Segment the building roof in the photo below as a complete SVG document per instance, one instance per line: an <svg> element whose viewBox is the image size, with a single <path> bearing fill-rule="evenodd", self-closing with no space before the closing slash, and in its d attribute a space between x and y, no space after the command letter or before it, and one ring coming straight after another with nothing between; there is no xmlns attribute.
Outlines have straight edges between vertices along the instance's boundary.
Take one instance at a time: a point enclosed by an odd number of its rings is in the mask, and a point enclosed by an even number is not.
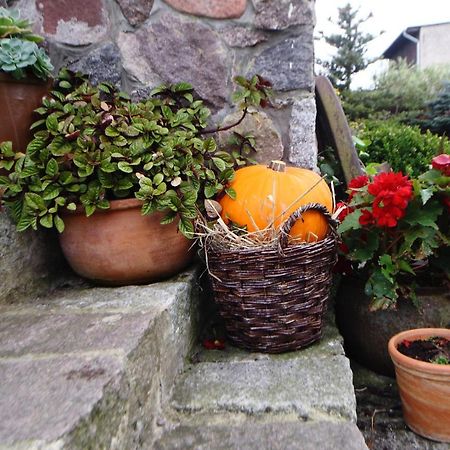
<svg viewBox="0 0 450 450"><path fill-rule="evenodd" d="M416 38L419 38L420 30L421 28L425 28L431 26L443 25L450 24L450 22L440 22L442 23L437 23L417 26L409 27L401 33L387 49L382 53L382 57L389 59L395 57L398 51L401 47L407 43L412 42L407 38L405 36L406 33Z"/></svg>

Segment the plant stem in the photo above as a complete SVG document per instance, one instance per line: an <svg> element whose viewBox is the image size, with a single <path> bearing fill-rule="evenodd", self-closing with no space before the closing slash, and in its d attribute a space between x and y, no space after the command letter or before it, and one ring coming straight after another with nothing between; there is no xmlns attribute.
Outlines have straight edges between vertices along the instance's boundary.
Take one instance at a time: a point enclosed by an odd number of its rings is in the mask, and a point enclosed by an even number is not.
<svg viewBox="0 0 450 450"><path fill-rule="evenodd" d="M220 128L213 129L200 131L199 133L200 135L216 133L217 132L226 131L238 125L243 121L246 116L248 109L246 106L243 111L243 113L240 119L236 122L230 125Z"/></svg>

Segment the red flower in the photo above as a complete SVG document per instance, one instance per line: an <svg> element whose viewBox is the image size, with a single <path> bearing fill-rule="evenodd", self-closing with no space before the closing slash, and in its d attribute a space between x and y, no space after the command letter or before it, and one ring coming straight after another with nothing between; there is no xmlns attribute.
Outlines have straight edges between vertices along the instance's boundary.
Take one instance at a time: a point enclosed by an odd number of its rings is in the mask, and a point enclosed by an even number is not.
<svg viewBox="0 0 450 450"><path fill-rule="evenodd" d="M341 209L341 210L338 215L337 219L341 222L344 220L347 215L354 211L354 208L352 208L348 207L345 203L341 202L337 202L335 210L338 211Z"/></svg>
<svg viewBox="0 0 450 450"><path fill-rule="evenodd" d="M225 349L225 342L222 340L218 339L212 340L214 339L205 339L202 343L203 347L208 350L221 350Z"/></svg>
<svg viewBox="0 0 450 450"><path fill-rule="evenodd" d="M413 194L412 183L409 179L400 172L398 173L389 172L378 174L368 188L368 192L375 197L372 210L373 218L376 222L377 226L382 227L395 227L400 219L405 216L405 210ZM369 218L366 214L367 220Z"/></svg>
<svg viewBox="0 0 450 450"><path fill-rule="evenodd" d="M366 175L360 175L349 182L348 186L350 190L349 195L349 199L353 198L353 197L358 190L359 189L365 186L369 183L369 177Z"/></svg>
<svg viewBox="0 0 450 450"><path fill-rule="evenodd" d="M441 171L445 176L450 176L450 155L446 154L440 154L432 159L432 167L437 170Z"/></svg>
<svg viewBox="0 0 450 450"><path fill-rule="evenodd" d="M372 224L375 222L374 217L370 211L365 209L363 211L362 209L362 214L359 219L359 223L363 226L367 226Z"/></svg>

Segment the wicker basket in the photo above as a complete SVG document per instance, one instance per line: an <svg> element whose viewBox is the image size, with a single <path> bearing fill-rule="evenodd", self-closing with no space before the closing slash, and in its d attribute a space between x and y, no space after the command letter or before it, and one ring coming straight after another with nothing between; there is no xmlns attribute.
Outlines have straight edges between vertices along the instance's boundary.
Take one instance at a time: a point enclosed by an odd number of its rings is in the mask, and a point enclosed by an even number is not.
<svg viewBox="0 0 450 450"><path fill-rule="evenodd" d="M309 204L296 211L282 226L279 235L278 245L241 249L218 249L213 240L204 242L215 298L229 338L234 345L253 351L272 353L279 353L302 348L321 338L322 332L322 322L331 285L331 270L336 260L336 223L327 212L326 208L318 204ZM312 209L320 211L327 217L331 231L325 239L316 243L288 245L288 234L295 221L301 218L302 213Z"/></svg>

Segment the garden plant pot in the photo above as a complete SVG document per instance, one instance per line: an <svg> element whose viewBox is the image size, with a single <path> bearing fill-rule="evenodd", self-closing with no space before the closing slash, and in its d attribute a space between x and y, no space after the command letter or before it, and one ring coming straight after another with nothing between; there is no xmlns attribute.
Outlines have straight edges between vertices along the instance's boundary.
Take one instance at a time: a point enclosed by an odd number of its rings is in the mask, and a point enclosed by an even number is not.
<svg viewBox="0 0 450 450"><path fill-rule="evenodd" d="M443 337L450 339L450 329L436 328L411 329L400 333L390 339L388 346L389 353L395 366L396 377L403 408L403 415L408 427L421 436L437 441L450 443L450 365L437 364L416 360L401 353L396 349L403 340L411 341L430 338L434 336Z"/></svg>
<svg viewBox="0 0 450 450"><path fill-rule="evenodd" d="M179 232L175 222L161 226L160 221L165 214L158 212L143 217L140 211L142 203L138 199L112 200L108 210L97 210L91 217L86 217L83 207L75 211L66 213L63 217L65 224L65 230L59 237L62 250L68 262L75 272L82 276L103 284L112 285L138 284L156 281L174 275L186 267L193 258L192 242Z"/></svg>
<svg viewBox="0 0 450 450"><path fill-rule="evenodd" d="M378 373L394 377L394 367L388 353L387 346L389 339L394 335L407 329L427 327L448 327L450 318L450 294L447 290L438 288L423 288L417 291L417 296L420 307L416 308L411 301L403 299L398 300L397 310L377 311L369 311L370 299L364 293L364 281L355 277L350 276L342 278L336 298L335 308L337 325L344 339L344 344L347 355L366 367Z"/></svg>
<svg viewBox="0 0 450 450"><path fill-rule="evenodd" d="M2 105L2 118L0 122L0 142L7 141L12 141L13 150L23 152L32 138L32 134L29 129L35 119L33 111L41 105L42 98L51 90L52 80L44 81L34 78L27 78L23 80L17 80L6 74L0 72L0 105Z"/></svg>

